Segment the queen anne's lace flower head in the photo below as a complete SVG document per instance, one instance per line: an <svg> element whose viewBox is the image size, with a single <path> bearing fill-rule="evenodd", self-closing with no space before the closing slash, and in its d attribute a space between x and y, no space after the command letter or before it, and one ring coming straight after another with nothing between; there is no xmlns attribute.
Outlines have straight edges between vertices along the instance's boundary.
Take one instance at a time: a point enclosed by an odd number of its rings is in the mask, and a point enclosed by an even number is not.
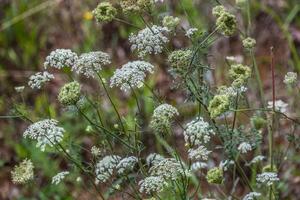
<svg viewBox="0 0 300 200"><path fill-rule="evenodd" d="M118 164L116 167L117 171L117 173L121 175L122 174L132 171L136 165L138 161L138 158L134 157L135 156L131 156L129 157L123 158Z"/></svg>
<svg viewBox="0 0 300 200"><path fill-rule="evenodd" d="M57 185L65 178L65 176L69 174L69 171L62 171L64 172L60 172L53 177L52 178L52 182L50 183Z"/></svg>
<svg viewBox="0 0 300 200"><path fill-rule="evenodd" d="M152 166L155 165L164 159L166 159L161 155L156 153L152 153L148 155L146 159L146 162L148 166Z"/></svg>
<svg viewBox="0 0 300 200"><path fill-rule="evenodd" d="M286 113L287 111L288 104L281 100L276 100L275 103L275 111L281 112L282 113ZM269 101L268 104L267 108L272 109L273 107L273 101Z"/></svg>
<svg viewBox="0 0 300 200"><path fill-rule="evenodd" d="M206 147L201 145L202 146L200 146L195 149L189 149L188 154L189 158L193 160L204 160L204 161L208 160L208 155L212 152L208 150L207 149Z"/></svg>
<svg viewBox="0 0 300 200"><path fill-rule="evenodd" d="M121 0L120 3L122 9L125 14L135 13L139 13L152 7L154 3L154 1L152 0Z"/></svg>
<svg viewBox="0 0 300 200"><path fill-rule="evenodd" d="M226 9L223 10L220 6L220 9L213 10L214 15L217 17L216 25L218 29L218 31L222 33L223 35L228 36L232 35L235 33L237 26L237 22L236 18L233 14L229 13Z"/></svg>
<svg viewBox="0 0 300 200"><path fill-rule="evenodd" d="M228 111L230 104L230 96L228 95L221 94L219 95L215 95L213 99L209 102L208 110L212 118L215 118L219 116L225 112Z"/></svg>
<svg viewBox="0 0 300 200"><path fill-rule="evenodd" d="M117 9L113 7L111 3L107 2L100 2L97 7L92 11L93 15L98 22L109 22L113 20L117 13Z"/></svg>
<svg viewBox="0 0 300 200"><path fill-rule="evenodd" d="M214 132L212 128L211 129L209 123L205 122L202 117L197 117L196 119L188 123L187 122L186 128L183 134L184 134L184 138L186 143L190 146L192 147L196 145L200 145L200 144L209 142L209 141Z"/></svg>
<svg viewBox="0 0 300 200"><path fill-rule="evenodd" d="M170 64L173 70L177 73L181 75L183 75L188 71L188 67L189 67L191 61L192 55L193 54L191 50L176 50L178 51L173 51L168 57L168 61Z"/></svg>
<svg viewBox="0 0 300 200"><path fill-rule="evenodd" d="M35 74L30 76L29 79L28 85L33 89L39 89L47 82L52 81L50 80L54 79L54 75L51 74L45 71L43 72L38 72Z"/></svg>
<svg viewBox="0 0 300 200"><path fill-rule="evenodd" d="M217 5L219 6L215 6L212 10L212 14L216 17L220 17L223 12L226 11L225 7L221 5Z"/></svg>
<svg viewBox="0 0 300 200"><path fill-rule="evenodd" d="M153 176L149 176L151 177L147 177L139 182L140 189L138 190L142 193L151 194L156 194L162 191L167 184L163 178L161 177Z"/></svg>
<svg viewBox="0 0 300 200"><path fill-rule="evenodd" d="M45 60L44 65L45 69L49 67L53 67L59 69L63 68L64 67L72 67L78 58L77 54L73 52L69 49L57 49L53 51L52 51L49 56L46 57L46 62Z"/></svg>
<svg viewBox="0 0 300 200"><path fill-rule="evenodd" d="M164 27L166 27L170 30L174 30L178 25L180 23L180 19L177 17L170 16L166 16L163 18L163 22L162 22Z"/></svg>
<svg viewBox="0 0 300 200"><path fill-rule="evenodd" d="M103 66L111 63L110 56L106 53L99 51L95 51L97 52L91 52L80 55L79 59L77 59L73 67L72 66L72 71L74 71L79 74L82 74L89 78L90 77L94 77L95 73L97 73L101 71Z"/></svg>
<svg viewBox="0 0 300 200"><path fill-rule="evenodd" d="M223 170L221 168L217 167L210 169L207 173L207 174L206 178L209 183L216 184L221 184L223 181Z"/></svg>
<svg viewBox="0 0 300 200"><path fill-rule="evenodd" d="M167 104L162 104L155 108L150 124L150 127L154 130L159 133L161 133L165 132L170 128L172 119L179 114L176 108L171 105Z"/></svg>
<svg viewBox="0 0 300 200"><path fill-rule="evenodd" d="M153 73L154 66L151 64L147 62L143 61L132 61L134 62L129 62L126 64L122 66L122 68L116 70L110 81L110 87L120 87L121 90L126 91L130 90L130 89L135 87L139 88L143 86L144 85L144 81L147 72L149 73Z"/></svg>
<svg viewBox="0 0 300 200"><path fill-rule="evenodd" d="M185 176L187 172L182 168L182 166L176 159L172 158L166 158L161 161L153 166L149 169L149 172L151 176L156 176L164 178L166 180L175 180L182 175L183 176Z"/></svg>
<svg viewBox="0 0 300 200"><path fill-rule="evenodd" d="M34 178L34 170L33 172L34 167L31 161L32 160L24 159L19 165L15 166L13 171L11 172L12 178L12 182L16 184L23 184Z"/></svg>
<svg viewBox="0 0 300 200"><path fill-rule="evenodd" d="M68 83L63 86L60 90L58 97L59 102L63 105L65 106L69 106L74 105L80 100L81 95L80 90L81 92L81 87L79 83L75 81Z"/></svg>
<svg viewBox="0 0 300 200"><path fill-rule="evenodd" d="M247 194L247 196L246 194L242 200L253 200L258 199L256 198L261 196L261 193L255 192L251 192Z"/></svg>
<svg viewBox="0 0 300 200"><path fill-rule="evenodd" d="M289 72L285 75L284 82L286 85L290 85L292 86L297 84L297 73L293 72Z"/></svg>
<svg viewBox="0 0 300 200"><path fill-rule="evenodd" d="M95 172L96 174L96 182L106 182L113 174L113 172L116 166L117 166L121 159L121 157L116 155L108 155L110 156L106 156L96 164Z"/></svg>
<svg viewBox="0 0 300 200"><path fill-rule="evenodd" d="M42 152L43 150L44 152L46 145L52 146L62 141L63 137L63 133L65 132L64 128L57 126L58 123L59 122L53 119L46 119L41 121L36 122L28 127L23 134L24 138L28 138L37 140L37 147L41 148Z"/></svg>
<svg viewBox="0 0 300 200"><path fill-rule="evenodd" d="M252 150L252 148L250 144L246 142L243 142L238 146L238 150L242 153L246 153Z"/></svg>
<svg viewBox="0 0 300 200"><path fill-rule="evenodd" d="M250 77L251 75L251 68L245 65L239 64L233 64L235 65L231 65L229 72L229 76L233 79L233 81L232 85L236 87L240 87L244 85Z"/></svg>
<svg viewBox="0 0 300 200"><path fill-rule="evenodd" d="M248 37L246 38L242 41L242 43L244 48L248 50L250 50L254 48L256 44L256 40L252 38Z"/></svg>
<svg viewBox="0 0 300 200"><path fill-rule="evenodd" d="M257 175L256 180L258 183L265 184L268 186L274 185L272 184L279 181L279 179L276 173L272 172L265 172L261 174L259 174Z"/></svg>
<svg viewBox="0 0 300 200"><path fill-rule="evenodd" d="M151 26L153 27L147 27L139 32L137 35L131 34L130 38L129 36L129 41L132 45L131 44L131 49L132 51L136 50L138 51L138 55L141 59L142 58L148 54L157 54L161 53L163 49L163 45L169 41L169 39L164 35L169 32L168 28L155 25Z"/></svg>
<svg viewBox="0 0 300 200"><path fill-rule="evenodd" d="M196 171L207 168L207 164L204 162L196 162L191 165L191 170Z"/></svg>

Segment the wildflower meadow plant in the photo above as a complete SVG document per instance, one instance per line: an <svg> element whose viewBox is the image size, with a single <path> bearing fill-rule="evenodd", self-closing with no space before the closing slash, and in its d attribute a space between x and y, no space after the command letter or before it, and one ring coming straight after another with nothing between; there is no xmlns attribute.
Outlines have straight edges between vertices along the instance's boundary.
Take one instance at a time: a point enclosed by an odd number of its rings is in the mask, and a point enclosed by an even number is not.
<svg viewBox="0 0 300 200"><path fill-rule="evenodd" d="M63 184L66 175L70 181L74 178L73 173L78 172L89 188L93 187L100 199L110 199L116 193L122 194L125 199L242 199L246 200L259 199L279 200L280 184L285 180L280 171L284 156L276 154L274 141L281 133L281 122L290 122L294 131L299 124L299 117L289 104L277 98L273 60L270 69L273 78L263 81L270 81L272 88L272 99L268 101L261 85L262 80L257 70L256 59L253 52L258 44L238 21L237 15L246 17L250 21L250 16L245 15L241 1L236 5L229 6L218 4L211 7L215 22L211 29L205 30L188 20L188 16L176 16L166 15L169 1L140 0L102 1L92 12L97 24L118 22L130 27L132 31L127 40L132 56L119 68L113 54L97 49L78 54L72 49L58 49L51 52L45 59L43 71L29 77L28 85L33 89L40 89L55 77L49 72L54 71L56 77L68 77L57 91L57 98L51 98L63 111L72 105L73 109L71 116L61 118L68 113L54 111L49 109L50 118L36 117L16 107L15 111L28 125L23 134L25 139L31 139L37 142L36 146L46 154L63 154L70 165L70 170L60 172L52 178L52 185ZM209 61L215 58L207 53L218 39L232 36L240 37L245 59L240 62L225 60L231 55L223 55L224 65L228 65L222 75L226 81L214 81L211 74L219 68ZM24 183L38 179L33 174L33 160L26 159L14 168L11 173L13 183ZM74 126L85 124L86 138L91 137L92 145L85 152L86 144L73 142L72 138L79 137L65 124L68 119ZM289 88L297 90L297 72L288 72L282 80ZM182 100L164 98L163 87L168 87L172 91L181 91ZM166 80L158 75L162 71L168 74L171 86L155 84L158 79ZM75 151L68 150L72 146L83 146ZM193 107L193 112L186 113L186 107ZM91 80L93 87L86 87L89 83L83 80ZM258 102L254 102L255 94L259 94ZM141 22L136 25L132 16ZM237 186L242 186L244 190L237 190ZM262 171L268 165L269 171ZM246 29L251 30L249 22ZM24 87L17 89L22 93ZM177 46L172 42L175 37ZM179 47L181 43L186 45Z"/></svg>

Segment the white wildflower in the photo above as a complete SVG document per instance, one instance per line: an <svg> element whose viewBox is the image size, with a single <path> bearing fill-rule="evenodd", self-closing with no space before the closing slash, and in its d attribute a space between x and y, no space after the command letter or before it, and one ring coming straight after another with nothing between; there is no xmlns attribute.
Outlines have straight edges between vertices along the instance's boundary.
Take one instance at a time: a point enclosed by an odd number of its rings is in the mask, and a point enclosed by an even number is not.
<svg viewBox="0 0 300 200"><path fill-rule="evenodd" d="M28 138L37 140L37 147L41 148L42 151L44 151L47 144L48 145L52 147L52 146L62 141L63 137L63 133L65 132L64 128L57 126L58 122L57 120L51 119L47 119L40 121L36 122L28 127L23 134L24 138Z"/></svg>
<svg viewBox="0 0 300 200"><path fill-rule="evenodd" d="M111 63L110 56L106 53L99 51L95 51L97 52L91 52L82 54L76 61L73 67L72 66L72 71L74 71L79 74L82 74L89 78L90 77L94 77L95 73L97 73L102 70L102 68L103 66Z"/></svg>
<svg viewBox="0 0 300 200"><path fill-rule="evenodd" d="M245 86L237 87L231 87L233 86L229 87L223 86L218 89L219 94L231 96L229 97L235 97L239 94L241 94L247 91L248 90Z"/></svg>
<svg viewBox="0 0 300 200"><path fill-rule="evenodd" d="M137 35L131 34L130 38L129 36L129 41L132 45L131 44L131 49L132 51L137 50L138 52L138 56L141 58L147 55L148 54L156 54L161 53L163 49L163 45L168 42L169 42L169 39L164 35L169 32L168 28L154 25L152 27L148 27L140 31Z"/></svg>
<svg viewBox="0 0 300 200"><path fill-rule="evenodd" d="M238 150L242 153L246 153L252 150L252 148L250 144L246 142L243 142L238 146Z"/></svg>
<svg viewBox="0 0 300 200"><path fill-rule="evenodd" d="M255 164L265 159L265 157L260 155L259 155L255 157L249 162L249 164L247 165Z"/></svg>
<svg viewBox="0 0 300 200"><path fill-rule="evenodd" d="M188 154L189 158L193 160L204 160L204 161L208 160L208 155L212 152L208 150L207 149L205 146L200 145L200 146L195 149L189 149Z"/></svg>
<svg viewBox="0 0 300 200"><path fill-rule="evenodd" d="M77 54L73 52L69 49L57 49L53 51L46 57L46 62L45 60L44 65L45 69L49 67L60 69L64 67L72 67L78 58Z"/></svg>
<svg viewBox="0 0 300 200"><path fill-rule="evenodd" d="M40 89L45 83L50 81L50 80L54 79L54 75L51 74L45 71L43 72L38 72L35 74L30 76L29 79L28 85L33 89Z"/></svg>
<svg viewBox="0 0 300 200"><path fill-rule="evenodd" d="M248 194L244 196L243 200L254 200L257 198L255 197L260 197L261 195L261 193L255 192L252 192L248 193Z"/></svg>
<svg viewBox="0 0 300 200"><path fill-rule="evenodd" d="M12 182L16 184L23 184L33 179L34 177L34 167L30 159L25 159L18 165L16 165L11 173L12 178Z"/></svg>
<svg viewBox="0 0 300 200"><path fill-rule="evenodd" d="M26 86L18 86L14 87L14 88L17 93L22 93L24 91L25 87Z"/></svg>
<svg viewBox="0 0 300 200"><path fill-rule="evenodd" d="M97 147L96 146L92 146L91 150L91 154L96 157L100 155L101 154L101 150Z"/></svg>
<svg viewBox="0 0 300 200"><path fill-rule="evenodd" d="M295 85L297 82L297 73L293 72L288 72L285 76L285 77L283 82L287 85Z"/></svg>
<svg viewBox="0 0 300 200"><path fill-rule="evenodd" d="M151 64L147 62L143 61L132 61L134 62L129 62L126 64L122 66L122 68L116 70L110 81L110 87L120 87L121 90L126 91L130 90L130 89L135 87L139 88L143 86L144 85L144 81L147 72L152 73L153 73L154 66Z"/></svg>
<svg viewBox="0 0 300 200"><path fill-rule="evenodd" d="M288 104L281 100L276 100L275 103L275 110L279 112L283 113L287 112L287 108ZM273 109L273 101L269 101L268 104L268 106L266 106L270 109Z"/></svg>
<svg viewBox="0 0 300 200"><path fill-rule="evenodd" d="M177 159L171 158L167 158L165 159L164 159L149 169L149 172L151 176L156 176L164 178L166 180L175 180L181 175L186 175L187 172L183 169L181 163L176 160Z"/></svg>
<svg viewBox="0 0 300 200"><path fill-rule="evenodd" d="M165 159L162 155L156 153L152 153L148 155L146 159L146 162L148 166L152 166L157 164L158 163L162 160Z"/></svg>
<svg viewBox="0 0 300 200"><path fill-rule="evenodd" d="M187 38L192 38L193 36L198 30L197 28L191 28L187 30L185 36L189 37Z"/></svg>
<svg viewBox="0 0 300 200"><path fill-rule="evenodd" d="M279 181L278 175L276 173L272 172L265 172L261 174L259 174L257 175L256 180L256 181L260 183L265 184L268 186L270 186L274 183Z"/></svg>
<svg viewBox="0 0 300 200"><path fill-rule="evenodd" d="M96 176L96 183L101 182L106 182L113 174L113 172L115 168L118 164L121 159L121 157L116 155L108 155L110 156L106 156L96 164L95 170Z"/></svg>
<svg viewBox="0 0 300 200"><path fill-rule="evenodd" d="M241 55L238 55L234 56L226 56L226 60L230 62L232 64L237 63L242 64L244 61L244 57Z"/></svg>
<svg viewBox="0 0 300 200"><path fill-rule="evenodd" d="M191 170L195 171L199 171L198 170L207 168L209 166L204 162L196 162L191 165Z"/></svg>
<svg viewBox="0 0 300 200"><path fill-rule="evenodd" d="M202 117L197 117L196 119L188 123L187 122L186 128L183 134L184 134L184 138L186 143L190 145L190 146L199 145L203 143L207 143L210 139L214 132L212 128L211 129L209 123L205 122Z"/></svg>
<svg viewBox="0 0 300 200"><path fill-rule="evenodd" d="M147 194L158 193L162 191L163 189L167 184L163 178L161 177L153 176L149 176L151 177L147 177L139 182L140 189L138 190L142 193L146 192L145 193Z"/></svg>
<svg viewBox="0 0 300 200"><path fill-rule="evenodd" d="M60 172L57 174L52 178L52 182L51 183L56 185L60 183L65 177L65 176L69 174L69 171L62 171L64 172Z"/></svg>
<svg viewBox="0 0 300 200"><path fill-rule="evenodd" d="M129 172L133 170L138 161L138 158L134 157L135 156L131 156L129 157L123 158L118 164L116 167L117 171L117 173L121 175L122 174Z"/></svg>

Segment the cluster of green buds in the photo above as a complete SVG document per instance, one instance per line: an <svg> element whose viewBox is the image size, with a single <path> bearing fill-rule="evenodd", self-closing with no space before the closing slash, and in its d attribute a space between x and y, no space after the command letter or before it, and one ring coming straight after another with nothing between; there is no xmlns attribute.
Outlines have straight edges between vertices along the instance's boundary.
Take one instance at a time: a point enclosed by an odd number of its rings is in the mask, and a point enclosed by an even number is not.
<svg viewBox="0 0 300 200"><path fill-rule="evenodd" d="M191 61L192 55L193 54L191 50L175 50L177 51L173 51L168 57L168 61L170 64L175 73L179 74L180 75L184 75L187 71Z"/></svg>
<svg viewBox="0 0 300 200"><path fill-rule="evenodd" d="M218 29L219 32L226 36L230 36L234 34L237 28L237 21L235 16L226 10L224 6L217 6L213 8L212 13L217 19L216 21L216 25Z"/></svg>
<svg viewBox="0 0 300 200"><path fill-rule="evenodd" d="M259 116L253 116L251 119L251 123L253 127L257 130L259 130L266 126L267 124L267 119L266 121L263 117Z"/></svg>
<svg viewBox="0 0 300 200"><path fill-rule="evenodd" d="M247 81L250 78L251 74L251 68L245 65L239 64L235 64L230 66L229 75L232 80L233 78L233 81L232 86L237 87L237 88L243 86Z"/></svg>
<svg viewBox="0 0 300 200"><path fill-rule="evenodd" d="M245 49L250 51L251 50L255 47L256 43L256 40L250 37L245 38L242 42L243 46Z"/></svg>
<svg viewBox="0 0 300 200"><path fill-rule="evenodd" d="M215 118L219 116L225 112L228 111L230 104L230 96L225 94L218 94L220 95L215 95L211 101L209 103L208 110L210 114L211 118Z"/></svg>
<svg viewBox="0 0 300 200"><path fill-rule="evenodd" d="M206 180L207 178L208 183L215 184L222 184L224 178L223 175L223 171L220 167L216 167L211 169L207 172Z"/></svg>
<svg viewBox="0 0 300 200"><path fill-rule="evenodd" d="M122 9L125 14L135 13L139 13L145 10L152 8L153 4L154 6L154 1L152 0L121 0L120 3Z"/></svg>
<svg viewBox="0 0 300 200"><path fill-rule="evenodd" d="M58 96L58 99L61 104L65 106L75 105L79 100L81 96L80 91L81 91L81 87L79 83L75 81L73 82L71 82L64 85L61 89Z"/></svg>
<svg viewBox="0 0 300 200"><path fill-rule="evenodd" d="M180 19L177 17L169 16L165 16L163 19L162 23L164 27L166 27L170 30L174 30L179 24L180 23Z"/></svg>
<svg viewBox="0 0 300 200"><path fill-rule="evenodd" d="M115 17L117 13L117 9L113 7L113 5L111 3L107 2L100 2L97 7L92 12L95 19L99 22L108 22L112 21Z"/></svg>

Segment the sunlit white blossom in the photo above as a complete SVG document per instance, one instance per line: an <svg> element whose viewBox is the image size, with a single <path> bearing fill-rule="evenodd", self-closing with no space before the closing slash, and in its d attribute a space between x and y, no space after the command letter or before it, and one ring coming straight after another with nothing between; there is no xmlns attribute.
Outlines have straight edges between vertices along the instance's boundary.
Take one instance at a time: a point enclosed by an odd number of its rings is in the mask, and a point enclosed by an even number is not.
<svg viewBox="0 0 300 200"><path fill-rule="evenodd" d="M64 67L72 67L78 58L77 54L73 52L69 49L57 49L53 51L46 57L46 62L45 60L44 65L45 69L49 67L60 69Z"/></svg>
<svg viewBox="0 0 300 200"><path fill-rule="evenodd" d="M191 170L195 171L199 171L198 170L207 168L209 166L204 162L196 162L191 165Z"/></svg>
<svg viewBox="0 0 300 200"><path fill-rule="evenodd" d="M260 197L261 195L261 193L255 192L252 192L248 193L248 194L244 196L243 200L254 200L257 198L255 197Z"/></svg>
<svg viewBox="0 0 300 200"><path fill-rule="evenodd" d="M121 90L126 91L130 90L130 89L135 87L139 88L143 86L144 84L144 80L146 76L146 73L153 73L154 66L151 64L147 62L143 61L132 61L134 62L129 62L121 67L121 68L116 70L110 81L110 87L120 87Z"/></svg>
<svg viewBox="0 0 300 200"><path fill-rule="evenodd" d="M275 103L275 110L282 113L286 113L287 111L288 104L281 100L276 100ZM268 104L268 106L266 106L270 109L273 109L273 101L269 101Z"/></svg>
<svg viewBox="0 0 300 200"><path fill-rule="evenodd" d="M123 158L118 164L116 167L118 175L119 174L124 174L125 172L129 172L133 170L138 161L138 158L134 157L135 156L131 156L129 157Z"/></svg>
<svg viewBox="0 0 300 200"><path fill-rule="evenodd" d="M279 181L278 175L276 173L272 172L265 172L261 174L259 174L257 175L256 180L256 181L260 183L265 184L268 186L270 186L274 183Z"/></svg>
<svg viewBox="0 0 300 200"><path fill-rule="evenodd" d="M55 184L56 185L60 183L65 177L65 176L69 174L69 171L62 171L64 172L60 172L53 177L52 178L52 184Z"/></svg>
<svg viewBox="0 0 300 200"><path fill-rule="evenodd" d="M165 159L162 155L156 153L152 153L148 155L146 159L146 162L148 166L152 166L158 163L162 160Z"/></svg>
<svg viewBox="0 0 300 200"><path fill-rule="evenodd" d="M19 164L14 167L13 171L11 171L12 181L13 183L18 184L22 184L26 183L34 178L34 168L33 164L30 159L25 159Z"/></svg>
<svg viewBox="0 0 300 200"><path fill-rule="evenodd" d="M41 148L42 152L43 150L44 152L46 145L52 146L62 141L63 137L63 133L65 132L64 128L57 126L58 125L58 121L53 119L47 119L36 122L28 127L23 134L24 138L28 138L37 140L37 147Z"/></svg>
<svg viewBox="0 0 300 200"><path fill-rule="evenodd" d="M189 158L193 160L204 160L204 161L208 160L208 155L212 152L208 150L207 149L205 146L200 145L200 146L195 149L189 149L188 154Z"/></svg>
<svg viewBox="0 0 300 200"><path fill-rule="evenodd" d="M116 155L108 155L110 156L106 156L96 164L95 170L96 176L96 183L101 182L106 182L113 174L113 172L116 167L120 161L121 159L121 157Z"/></svg>
<svg viewBox="0 0 300 200"><path fill-rule="evenodd" d="M163 189L167 184L163 178L162 177L154 176L149 176L151 177L147 177L139 182L140 189L138 190L142 193L150 194L154 193L158 193L162 191Z"/></svg>
<svg viewBox="0 0 300 200"><path fill-rule="evenodd" d="M185 36L189 37L187 38L192 38L193 36L198 30L197 28L191 28L187 30L185 34Z"/></svg>
<svg viewBox="0 0 300 200"><path fill-rule="evenodd" d="M246 153L252 150L252 148L250 144L246 142L243 142L238 146L238 150L242 153Z"/></svg>
<svg viewBox="0 0 300 200"><path fill-rule="evenodd" d="M43 72L38 72L35 74L30 76L29 79L28 85L33 89L39 89L47 82L52 81L50 80L54 79L54 75L51 74L45 71Z"/></svg>
<svg viewBox="0 0 300 200"><path fill-rule="evenodd" d="M164 35L169 32L168 28L155 25L151 26L153 27L147 27L139 32L137 35L132 34L129 38L129 42L131 43L131 49L132 51L137 50L138 52L138 56L142 58L143 57L149 54L158 54L162 52L165 43L169 42L169 39Z"/></svg>

